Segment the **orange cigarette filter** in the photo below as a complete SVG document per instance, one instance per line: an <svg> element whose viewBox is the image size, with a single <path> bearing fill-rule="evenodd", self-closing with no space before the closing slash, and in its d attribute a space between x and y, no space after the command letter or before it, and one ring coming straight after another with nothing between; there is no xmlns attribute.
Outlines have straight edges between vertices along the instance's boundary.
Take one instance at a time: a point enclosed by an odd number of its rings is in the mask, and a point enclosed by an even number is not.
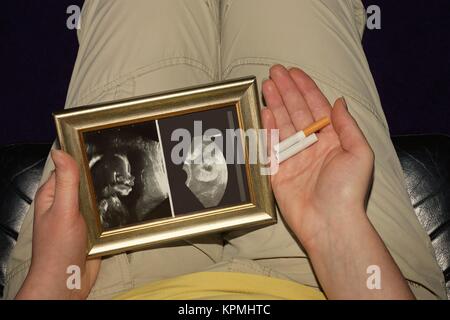
<svg viewBox="0 0 450 320"><path fill-rule="evenodd" d="M331 121L329 117L325 117L312 124L312 125L303 130L304 133L306 137L318 131L327 126L331 123Z"/></svg>
<svg viewBox="0 0 450 320"><path fill-rule="evenodd" d="M317 121L305 129L287 138L278 144L274 146L274 151L281 152L298 143L301 143L304 139L320 130L330 124L331 122L329 117L326 117Z"/></svg>

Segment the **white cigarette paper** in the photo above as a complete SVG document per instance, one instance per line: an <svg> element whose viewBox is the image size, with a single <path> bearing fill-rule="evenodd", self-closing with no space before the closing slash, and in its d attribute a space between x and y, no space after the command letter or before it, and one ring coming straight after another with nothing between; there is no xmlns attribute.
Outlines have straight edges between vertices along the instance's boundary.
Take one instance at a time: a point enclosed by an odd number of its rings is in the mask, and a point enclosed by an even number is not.
<svg viewBox="0 0 450 320"><path fill-rule="evenodd" d="M304 139L305 137L304 131L300 131L295 134L287 138L276 145L274 146L274 150L281 153L283 151L294 145Z"/></svg>
<svg viewBox="0 0 450 320"><path fill-rule="evenodd" d="M281 152L275 151L275 154L277 158L279 163L281 163L285 161L293 156L306 149L318 141L318 138L316 134L312 134L305 138L304 138L293 145L282 151Z"/></svg>

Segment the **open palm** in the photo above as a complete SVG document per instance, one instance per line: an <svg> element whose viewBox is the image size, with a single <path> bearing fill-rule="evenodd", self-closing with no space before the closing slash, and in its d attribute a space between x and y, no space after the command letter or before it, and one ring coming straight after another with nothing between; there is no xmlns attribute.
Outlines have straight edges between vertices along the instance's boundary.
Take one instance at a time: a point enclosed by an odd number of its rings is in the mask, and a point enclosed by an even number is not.
<svg viewBox="0 0 450 320"><path fill-rule="evenodd" d="M317 134L319 141L308 149L280 164L279 171L270 178L277 202L284 219L306 248L312 246L316 240L322 241L327 238L327 233L345 221L351 221L353 212L362 212L364 207L366 197L371 179L373 167L373 153L358 126L348 111L344 99L337 100L333 108L312 79L298 68L288 70L279 64L270 69L270 79L263 82L263 92L268 108L262 111L263 124L266 129L279 129L280 140L283 140L308 126L312 123L324 117L331 117L332 125L323 129Z"/></svg>

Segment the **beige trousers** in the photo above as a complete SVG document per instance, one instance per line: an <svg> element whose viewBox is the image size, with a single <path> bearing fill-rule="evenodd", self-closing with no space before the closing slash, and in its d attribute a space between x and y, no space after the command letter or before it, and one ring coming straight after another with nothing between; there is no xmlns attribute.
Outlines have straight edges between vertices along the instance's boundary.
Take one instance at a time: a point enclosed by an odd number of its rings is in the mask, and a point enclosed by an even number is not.
<svg viewBox="0 0 450 320"><path fill-rule="evenodd" d="M268 74L269 66L278 63L301 68L312 76L331 102L341 96L345 96L350 110L366 135L376 155L374 184L368 207L368 214L418 298L446 298L443 276L436 262L429 239L416 218L405 189L401 167L391 142L387 124L361 44L361 40L365 24L365 12L360 0L154 0L87 0L82 11L81 28L78 34L80 47L67 98L66 108L124 98L248 75L257 75L259 85ZM101 271L89 298L104 299L148 282L202 270L225 270L257 273L286 278L311 286L318 286L307 257L280 218L278 224L260 229L232 232L200 238L127 254L121 254L103 259ZM17 244L8 266L6 298L14 298L26 275L31 259L33 208L25 219ZM54 164L48 159L42 180L46 180Z"/></svg>

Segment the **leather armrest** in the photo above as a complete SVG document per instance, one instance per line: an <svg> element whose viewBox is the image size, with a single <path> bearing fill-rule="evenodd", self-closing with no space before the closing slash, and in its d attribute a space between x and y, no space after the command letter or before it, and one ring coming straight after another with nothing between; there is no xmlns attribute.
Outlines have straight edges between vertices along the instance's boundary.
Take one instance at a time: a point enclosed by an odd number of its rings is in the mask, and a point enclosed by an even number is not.
<svg viewBox="0 0 450 320"><path fill-rule="evenodd" d="M433 245L438 263L444 273L447 289L448 296L450 299L450 137L442 135L415 135L413 136L404 136L394 137L393 141L403 168L407 189L417 216L420 222L430 237Z"/></svg>
<svg viewBox="0 0 450 320"><path fill-rule="evenodd" d="M37 190L48 153L52 144L25 144L0 147L0 167L2 171L0 179L0 297L2 296L3 288L5 281L6 267L8 259L17 239L22 223Z"/></svg>

